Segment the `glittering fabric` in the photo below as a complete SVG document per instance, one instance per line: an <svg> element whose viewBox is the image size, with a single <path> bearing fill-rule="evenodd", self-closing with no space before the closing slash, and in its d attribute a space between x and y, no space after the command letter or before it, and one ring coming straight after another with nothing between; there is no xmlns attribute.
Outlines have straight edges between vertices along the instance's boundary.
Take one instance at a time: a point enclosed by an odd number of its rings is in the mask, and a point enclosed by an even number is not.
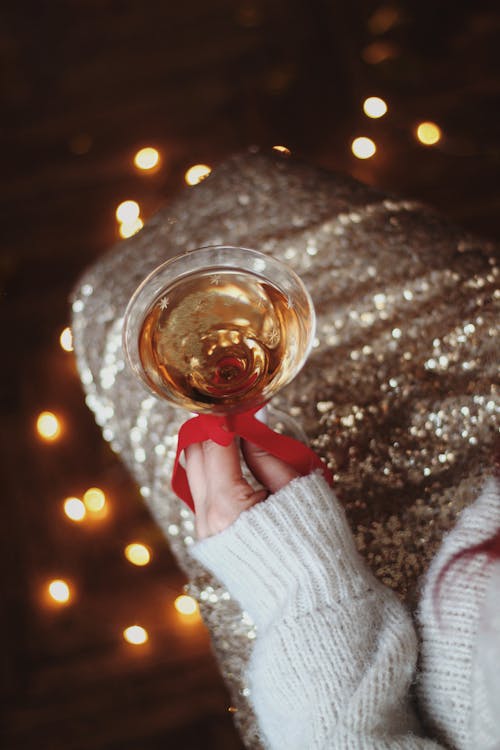
<svg viewBox="0 0 500 750"><path fill-rule="evenodd" d="M191 581L189 592L199 600L223 674L233 695L235 717L247 747L260 747L243 674L256 630L226 592L190 559L187 549L194 539L193 515L168 489L178 429L187 414L149 395L125 367L121 344L122 318L130 296L144 276L169 257L199 246L218 244L244 245L269 253L291 265L303 279L313 297L318 317L317 339L306 366L292 384L275 397L272 404L301 421L313 448L327 461L335 476L337 493L344 504L360 550L377 576L413 606L418 580L459 512L475 498L492 462L493 446L498 436L499 325L498 248L468 236L420 204L383 195L349 179L325 173L280 156L245 154L229 159L198 186L186 189L179 199L155 215L138 235L121 243L86 272L73 296L73 331L80 375L88 404L107 439L138 481L141 493L164 532L179 563Z"/></svg>

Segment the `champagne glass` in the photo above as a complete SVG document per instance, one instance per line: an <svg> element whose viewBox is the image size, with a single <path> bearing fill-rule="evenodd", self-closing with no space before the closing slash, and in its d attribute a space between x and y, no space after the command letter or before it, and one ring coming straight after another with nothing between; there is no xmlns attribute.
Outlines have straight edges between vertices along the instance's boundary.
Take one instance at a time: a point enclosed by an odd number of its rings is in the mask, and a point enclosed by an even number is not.
<svg viewBox="0 0 500 750"><path fill-rule="evenodd" d="M197 414L231 415L257 409L267 403L274 394L294 378L306 360L311 348L315 330L315 313L311 298L301 279L287 265L272 257L252 249L230 246L209 246L190 251L166 261L146 277L132 296L126 310L123 333L124 350L131 369L155 395Z"/></svg>

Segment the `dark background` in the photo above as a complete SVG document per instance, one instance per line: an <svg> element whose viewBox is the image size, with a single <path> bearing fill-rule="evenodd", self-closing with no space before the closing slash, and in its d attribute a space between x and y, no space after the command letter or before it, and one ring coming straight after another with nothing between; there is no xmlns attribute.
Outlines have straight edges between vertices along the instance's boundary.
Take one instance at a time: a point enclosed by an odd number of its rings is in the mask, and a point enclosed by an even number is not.
<svg viewBox="0 0 500 750"><path fill-rule="evenodd" d="M211 655L208 635L198 620L190 623L176 614L172 604L185 582L133 483L101 437L85 404L72 356L59 348L59 333L69 322L68 295L80 273L118 239L114 208L126 197L138 200L144 220L186 186L182 175L197 161L214 166L231 153L255 144L265 150L282 143L299 157L411 198L422 199L483 237L498 238L499 89L498 38L500 18L496 2L335 0L187 0L183 2L123 0L59 0L5 4L0 12L2 144L0 303L3 332L1 379L3 484L1 527L3 594L1 687L3 694L5 747L14 750L156 750L171 747L229 749L242 747L231 721L229 700ZM61 513L62 499L96 485L106 490L108 517L74 524ZM49 445L36 438L35 419L44 408L62 415L65 430L60 440ZM42 594L46 582L57 576L73 581L76 597L65 607L50 606ZM160 149L162 165L155 173L139 173L132 164L135 151L148 144ZM123 545L138 539L153 549L153 562L143 569L132 566L123 558ZM417 122L429 119L440 124L444 138L434 147L421 146L413 135ZM378 145L377 155L363 163L352 155L349 144L355 135L370 135ZM381 120L368 120L360 109L364 97L375 94L386 98L390 111ZM149 644L137 648L123 642L122 629L137 621L149 630Z"/></svg>

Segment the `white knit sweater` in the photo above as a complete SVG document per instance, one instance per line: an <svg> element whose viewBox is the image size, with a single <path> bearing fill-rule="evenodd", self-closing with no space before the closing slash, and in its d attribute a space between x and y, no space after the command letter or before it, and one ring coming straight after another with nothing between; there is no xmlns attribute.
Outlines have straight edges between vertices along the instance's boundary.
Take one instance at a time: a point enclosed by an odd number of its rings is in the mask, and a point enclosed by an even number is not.
<svg viewBox="0 0 500 750"><path fill-rule="evenodd" d="M456 529L447 537L431 569L423 592L420 620L422 634L419 699L427 721L431 724L435 739L425 738L411 706L409 691L416 676L417 638L411 617L393 593L376 580L358 554L344 512L329 487L317 473L294 481L264 502L243 513L234 524L221 533L194 544L191 554L220 580L257 625L257 640L249 663L248 682L264 745L271 750L402 750L452 747L462 750L492 750L500 747L500 730L491 717L491 702L485 699L484 681L475 658L480 608L491 573L491 566L476 567L461 584L454 574L445 580L442 603L443 621L440 627L432 600L432 587L441 567L454 551L490 536L500 525L500 493L492 480L474 506L464 512Z"/></svg>

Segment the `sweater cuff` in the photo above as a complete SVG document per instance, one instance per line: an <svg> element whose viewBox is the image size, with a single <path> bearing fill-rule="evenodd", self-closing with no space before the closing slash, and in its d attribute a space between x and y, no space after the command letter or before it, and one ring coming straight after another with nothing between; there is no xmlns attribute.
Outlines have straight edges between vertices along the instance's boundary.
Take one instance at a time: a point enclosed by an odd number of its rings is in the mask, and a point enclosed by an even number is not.
<svg viewBox="0 0 500 750"><path fill-rule="evenodd" d="M342 508L332 491L319 472L294 480L263 502L242 513L232 525L218 534L198 542L190 548L191 555L216 576L250 616L257 627L264 627L286 603L293 602L296 617L319 606L334 606L347 597L361 595L362 590L375 587L376 582L357 553L351 531Z"/></svg>

